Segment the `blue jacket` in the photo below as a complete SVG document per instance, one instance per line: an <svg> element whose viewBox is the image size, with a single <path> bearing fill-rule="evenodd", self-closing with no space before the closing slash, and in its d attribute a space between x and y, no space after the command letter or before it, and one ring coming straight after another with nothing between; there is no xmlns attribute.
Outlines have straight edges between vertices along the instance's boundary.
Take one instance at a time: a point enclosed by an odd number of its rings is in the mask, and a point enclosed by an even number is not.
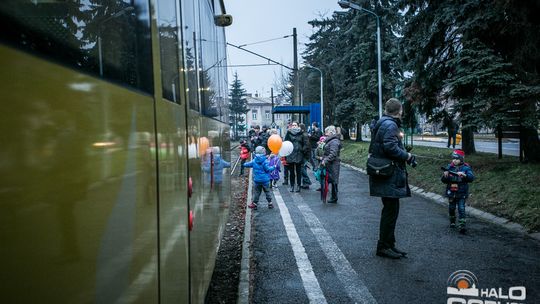
<svg viewBox="0 0 540 304"><path fill-rule="evenodd" d="M475 177L472 169L469 164L465 163L461 164L456 167L453 163L449 163L447 167L448 171L459 172L463 172L467 175L465 177L461 177L450 174L446 177L444 175L441 177L441 181L447 184L446 188L445 195L450 198L467 198L469 194L468 188L468 183L473 181ZM453 183L458 185L457 191L451 189Z"/></svg>
<svg viewBox="0 0 540 304"><path fill-rule="evenodd" d="M268 160L266 159L266 155L258 154L253 154L255 155L253 160L249 162L243 164L244 167L248 167L253 168L253 179L256 184L267 185L270 180L270 172L275 171L275 166L270 166Z"/></svg>
<svg viewBox="0 0 540 304"><path fill-rule="evenodd" d="M214 163L213 169L214 181L216 183L222 183L223 179L223 169L226 168L230 167L230 163L222 159L220 154L216 154L213 161ZM212 161L210 157L208 157L203 166L203 171L210 174L211 162ZM209 182L211 179L211 175L209 174L207 176Z"/></svg>

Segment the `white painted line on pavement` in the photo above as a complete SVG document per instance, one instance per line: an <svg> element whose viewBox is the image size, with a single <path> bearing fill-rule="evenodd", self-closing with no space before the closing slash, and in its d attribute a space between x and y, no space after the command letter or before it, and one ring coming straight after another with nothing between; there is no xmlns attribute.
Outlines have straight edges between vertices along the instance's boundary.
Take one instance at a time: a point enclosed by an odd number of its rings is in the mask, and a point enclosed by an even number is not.
<svg viewBox="0 0 540 304"><path fill-rule="evenodd" d="M318 281L315 275L308 257L305 251L305 249L301 241L293 223L289 212L278 189L276 189L273 193L277 202L290 244L291 244L298 268L303 282L304 288L307 294L310 303L327 303Z"/></svg>
<svg viewBox="0 0 540 304"><path fill-rule="evenodd" d="M363 280L358 275L344 255L308 205L304 201L302 197L294 195L293 199L299 209L303 215L307 223L317 240L321 248L330 262L336 275L341 282L349 297L356 303L376 304L377 302L369 291Z"/></svg>

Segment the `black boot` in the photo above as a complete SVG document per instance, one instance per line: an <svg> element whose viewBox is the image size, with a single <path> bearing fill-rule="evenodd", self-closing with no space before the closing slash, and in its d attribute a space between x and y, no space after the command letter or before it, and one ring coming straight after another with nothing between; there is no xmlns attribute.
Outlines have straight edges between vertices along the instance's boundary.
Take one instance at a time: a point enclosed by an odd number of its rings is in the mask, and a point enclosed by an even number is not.
<svg viewBox="0 0 540 304"><path fill-rule="evenodd" d="M459 219L458 227L460 235L461 234L466 234L467 231L465 227L465 223L466 223L465 219Z"/></svg>
<svg viewBox="0 0 540 304"><path fill-rule="evenodd" d="M376 253L377 256L393 259L399 259L403 256L402 255L395 252L388 248L384 248L386 249L378 249Z"/></svg>
<svg viewBox="0 0 540 304"><path fill-rule="evenodd" d="M406 257L407 253L407 252L401 250L395 247L392 247L391 250L398 254L399 254L403 257Z"/></svg>
<svg viewBox="0 0 540 304"><path fill-rule="evenodd" d="M338 200L338 190L337 184L332 183L331 186L332 184L331 199L327 203L336 204Z"/></svg>
<svg viewBox="0 0 540 304"><path fill-rule="evenodd" d="M456 226L456 217L454 216L450 216L450 226L451 228L455 228Z"/></svg>

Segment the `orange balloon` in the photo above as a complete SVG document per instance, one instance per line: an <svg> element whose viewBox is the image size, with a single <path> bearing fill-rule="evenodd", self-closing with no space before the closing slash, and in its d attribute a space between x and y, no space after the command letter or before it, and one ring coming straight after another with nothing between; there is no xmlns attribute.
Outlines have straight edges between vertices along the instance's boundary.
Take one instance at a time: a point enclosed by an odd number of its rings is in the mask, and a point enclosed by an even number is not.
<svg viewBox="0 0 540 304"><path fill-rule="evenodd" d="M202 137L200 138L199 139L199 155L202 156L206 153L206 151L209 147L209 141L206 137Z"/></svg>
<svg viewBox="0 0 540 304"><path fill-rule="evenodd" d="M274 134L270 136L268 140L268 146L270 150L271 150L273 154L277 154L279 151L282 145L282 140L280 136L276 134Z"/></svg>

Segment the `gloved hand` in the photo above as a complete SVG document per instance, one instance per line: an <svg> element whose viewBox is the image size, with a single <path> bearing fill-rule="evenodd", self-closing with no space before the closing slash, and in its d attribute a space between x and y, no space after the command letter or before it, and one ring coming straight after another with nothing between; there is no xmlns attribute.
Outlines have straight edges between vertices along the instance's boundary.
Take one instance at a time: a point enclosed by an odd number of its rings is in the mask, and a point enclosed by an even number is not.
<svg viewBox="0 0 540 304"><path fill-rule="evenodd" d="M407 161L407 164L411 165L411 167L415 168L418 164L416 160L416 156L413 154L412 153L410 157Z"/></svg>

